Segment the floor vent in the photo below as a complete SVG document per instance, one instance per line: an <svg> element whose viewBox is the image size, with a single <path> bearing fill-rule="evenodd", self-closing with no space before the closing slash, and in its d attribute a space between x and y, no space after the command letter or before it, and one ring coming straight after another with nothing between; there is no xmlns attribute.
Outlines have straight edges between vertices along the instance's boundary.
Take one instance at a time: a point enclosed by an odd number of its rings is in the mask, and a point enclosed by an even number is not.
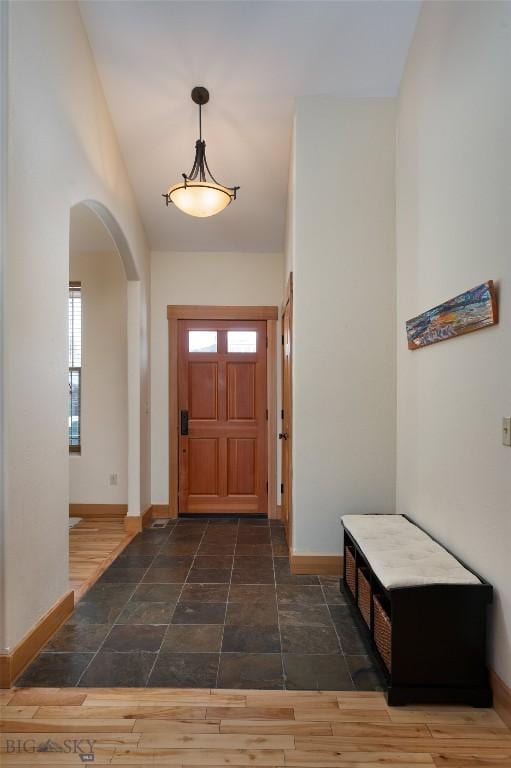
<svg viewBox="0 0 511 768"><path fill-rule="evenodd" d="M167 527L168 523L168 520L164 519L156 519L154 520L153 520L150 526L151 529L159 529Z"/></svg>

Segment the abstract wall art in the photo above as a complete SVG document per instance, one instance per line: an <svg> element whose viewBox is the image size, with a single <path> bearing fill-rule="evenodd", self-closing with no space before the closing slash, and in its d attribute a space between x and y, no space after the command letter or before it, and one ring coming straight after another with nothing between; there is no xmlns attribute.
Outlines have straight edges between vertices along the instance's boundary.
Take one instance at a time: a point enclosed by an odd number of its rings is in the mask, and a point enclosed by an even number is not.
<svg viewBox="0 0 511 768"><path fill-rule="evenodd" d="M406 328L409 349L413 350L468 333L493 325L498 323L496 294L493 281L489 280L407 321Z"/></svg>

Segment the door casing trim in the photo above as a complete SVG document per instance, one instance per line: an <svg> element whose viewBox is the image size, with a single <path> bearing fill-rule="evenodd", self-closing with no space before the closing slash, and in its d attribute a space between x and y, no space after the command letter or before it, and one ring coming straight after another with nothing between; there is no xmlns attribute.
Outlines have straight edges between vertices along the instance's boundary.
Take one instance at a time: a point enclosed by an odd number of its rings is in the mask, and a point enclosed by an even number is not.
<svg viewBox="0 0 511 768"><path fill-rule="evenodd" d="M273 519L277 518L277 452L276 448L277 426L277 405L276 340L278 313L278 306L229 306L167 305L169 353L169 481L169 516L175 519L178 515L179 439L178 398L178 320L265 320L267 337L267 397L268 419L267 437L268 485L268 518Z"/></svg>
<svg viewBox="0 0 511 768"><path fill-rule="evenodd" d="M290 313L289 318L290 344L291 368L289 374L289 412L288 423L289 427L288 446L288 478L284 478L284 469L283 454L281 458L281 473L283 482L288 482L287 499L288 506L287 511L287 520L285 520L286 539L288 544L290 556L292 552L293 528L293 396L292 379L293 375L292 366L293 344L293 272L290 272L285 288L284 299L282 304L280 313L282 326L282 339L284 331L284 315L287 307L289 306ZM281 371L282 383L282 407L284 407L284 360L282 360L282 367ZM281 499L283 509L283 499Z"/></svg>

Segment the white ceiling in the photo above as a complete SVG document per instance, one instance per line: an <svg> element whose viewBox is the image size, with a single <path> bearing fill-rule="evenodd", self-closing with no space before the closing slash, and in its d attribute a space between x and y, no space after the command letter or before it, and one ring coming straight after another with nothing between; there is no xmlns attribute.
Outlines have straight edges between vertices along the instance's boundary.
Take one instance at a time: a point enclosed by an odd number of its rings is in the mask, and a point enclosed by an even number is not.
<svg viewBox="0 0 511 768"><path fill-rule="evenodd" d="M81 9L150 244L153 250L273 252L283 250L292 117L295 99L301 95L395 96L421 4L413 0L389 1L255 0L229 2L161 1L82 0ZM197 108L190 100L190 90L197 84L209 88L212 100L203 110L203 124L210 168L221 184L241 186L238 200L217 216L207 219L193 219L172 206L167 209L161 194L191 169L197 135Z"/></svg>

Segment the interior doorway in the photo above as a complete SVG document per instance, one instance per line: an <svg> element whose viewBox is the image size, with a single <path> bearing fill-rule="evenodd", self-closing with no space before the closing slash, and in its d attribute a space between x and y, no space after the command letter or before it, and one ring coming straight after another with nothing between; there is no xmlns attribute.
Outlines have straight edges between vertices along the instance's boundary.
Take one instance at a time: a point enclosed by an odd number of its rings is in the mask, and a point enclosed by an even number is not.
<svg viewBox="0 0 511 768"><path fill-rule="evenodd" d="M82 594L125 540L124 520L128 509L128 302L127 289L128 283L125 264L106 224L87 203L81 202L70 210L69 244L68 340L69 368L68 382L69 510L69 579L76 596Z"/></svg>
<svg viewBox="0 0 511 768"><path fill-rule="evenodd" d="M273 518L276 513L276 403L275 346L277 307L174 307L168 307L169 333L170 452L170 514L237 514L242 515L265 514Z"/></svg>

